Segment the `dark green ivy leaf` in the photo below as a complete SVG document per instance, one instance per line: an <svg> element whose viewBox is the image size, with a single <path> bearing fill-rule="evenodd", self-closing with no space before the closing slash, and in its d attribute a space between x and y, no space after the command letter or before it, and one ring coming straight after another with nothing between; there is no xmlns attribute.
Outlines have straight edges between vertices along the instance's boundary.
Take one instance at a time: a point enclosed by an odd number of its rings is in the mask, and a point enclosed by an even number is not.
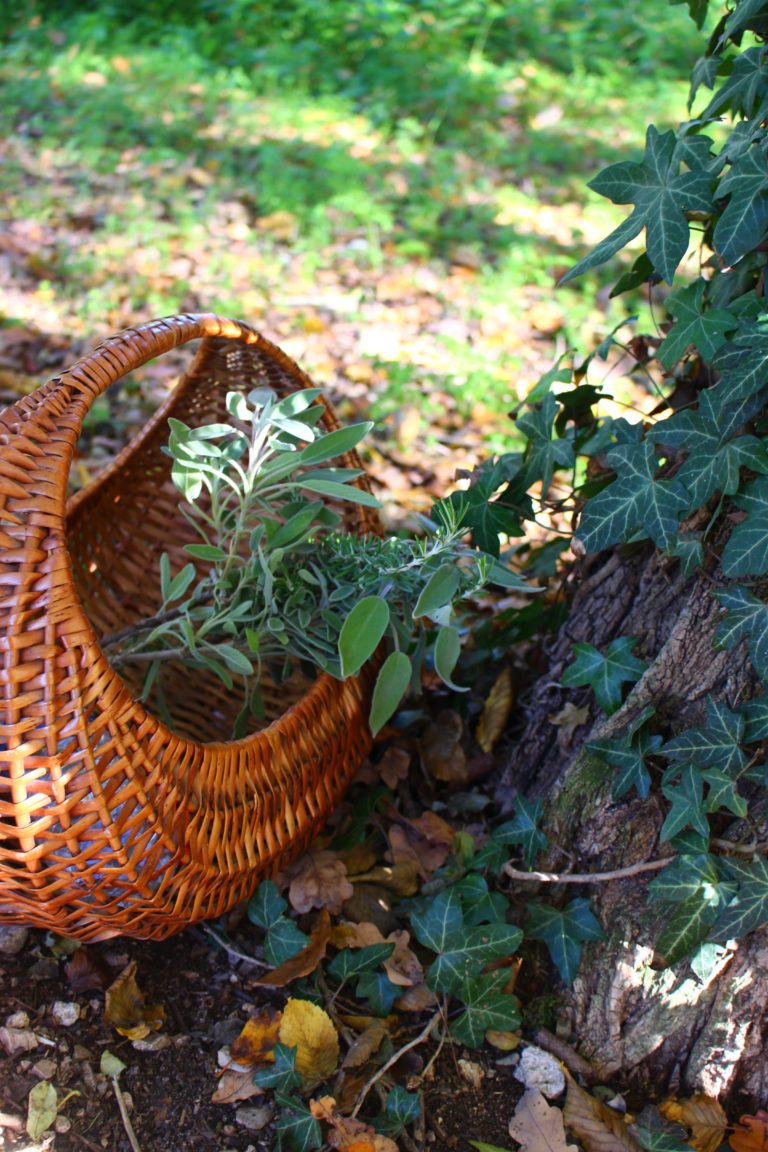
<svg viewBox="0 0 768 1152"><path fill-rule="evenodd" d="M606 649L602 652L589 643L577 643L572 647L576 658L562 675L561 682L565 687L589 686L593 688L598 705L606 714L613 714L622 704L622 685L627 682L635 682L644 674L647 665L631 653L637 641L632 637L619 637L610 642Z"/></svg>
<svg viewBox="0 0 768 1152"><path fill-rule="evenodd" d="M385 1113L374 1121L377 1130L394 1137L399 1136L406 1127L416 1122L421 1114L421 1108L419 1094L409 1092L399 1085L395 1085L390 1092L387 1098Z"/></svg>
<svg viewBox="0 0 768 1152"><path fill-rule="evenodd" d="M715 643L716 647L730 650L743 639L748 639L750 659L758 674L764 681L768 681L768 606L742 586L734 586L711 593L726 610L726 617L718 626Z"/></svg>
<svg viewBox="0 0 768 1152"><path fill-rule="evenodd" d="M679 772L679 782L676 786L669 783L662 784L662 791L671 806L660 832L660 841L671 840L677 833L690 826L703 836L709 836L709 825L703 802L703 783L700 771L691 764L684 764Z"/></svg>
<svg viewBox="0 0 768 1152"><path fill-rule="evenodd" d="M307 1105L296 1096L276 1095L276 1102L280 1105L275 1121L279 1152L285 1149L291 1152L309 1152L322 1146L324 1142L320 1123L313 1116Z"/></svg>
<svg viewBox="0 0 768 1152"><path fill-rule="evenodd" d="M550 391L540 403L520 415L517 421L518 428L528 440L528 447L526 453L526 484L529 486L537 481L541 480L541 498L546 499L552 480L554 468L572 468L574 463L574 451L571 439L553 438L553 427L558 410L558 402Z"/></svg>
<svg viewBox="0 0 768 1152"><path fill-rule="evenodd" d="M662 134L651 124L647 130L645 155L642 163L622 162L610 166L590 182L590 187L616 204L634 203L635 207L630 217L595 249L565 275L564 282L605 261L638 234L642 227L646 227L646 246L649 259L662 278L671 283L677 268L688 250L690 229L685 213L690 211L707 212L711 210L713 176L705 170L680 172L680 161L676 157L676 140L672 130Z"/></svg>
<svg viewBox="0 0 768 1152"><path fill-rule="evenodd" d="M691 854L683 852L669 862L671 863L649 883L648 896L650 901L660 903L677 904L696 896L703 885L716 885L719 881L719 874L716 857L708 853Z"/></svg>
<svg viewBox="0 0 768 1152"><path fill-rule="evenodd" d="M705 120L712 119L727 108L748 120L756 115L758 119L763 118L760 114L766 103L766 92L768 88L768 65L765 58L765 50L761 45L743 51L735 60L730 75L717 91L705 110L700 115L700 119Z"/></svg>
<svg viewBox="0 0 768 1152"><path fill-rule="evenodd" d="M768 862L760 857L750 861L741 861L731 857L722 859L722 866L726 874L739 885L736 894L722 911L712 934L715 939L724 941L733 938L741 939L748 933L760 927L768 921Z"/></svg>
<svg viewBox="0 0 768 1152"><path fill-rule="evenodd" d="M270 927L265 938L264 947L265 960L273 967L277 967L303 950L309 943L309 937L302 932L294 921L281 915Z"/></svg>
<svg viewBox="0 0 768 1152"><path fill-rule="evenodd" d="M493 834L494 840L501 843L520 845L523 851L523 857L526 868L532 869L538 854L547 848L549 842L539 826L543 817L543 802L539 800L529 800L519 795L515 800L515 816L495 830Z"/></svg>
<svg viewBox="0 0 768 1152"><path fill-rule="evenodd" d="M607 453L608 464L617 472L617 479L586 502L576 535L588 552L596 552L627 541L638 533L651 538L658 547L666 548L676 536L679 519L691 507L691 498L684 486L676 479L656 480L657 462L651 443L645 440L642 444L620 444Z"/></svg>
<svg viewBox="0 0 768 1152"><path fill-rule="evenodd" d="M489 1029L499 1031L514 1031L520 1026L521 1017L517 998L504 990L509 978L509 970L503 969L495 972L468 976L461 984L456 993L465 1010L451 1025L450 1030L455 1040L470 1047L478 1047L482 1045L485 1033Z"/></svg>
<svg viewBox="0 0 768 1152"><path fill-rule="evenodd" d="M536 902L529 905L526 933L529 937L543 941L547 946L553 961L557 967L564 982L571 985L576 975L580 961L583 942L604 939L604 933L593 913L588 899L579 897L569 903L562 911Z"/></svg>
<svg viewBox="0 0 768 1152"><path fill-rule="evenodd" d="M663 755L675 761L695 763L699 767L716 768L732 777L737 776L746 765L746 755L741 746L744 734L745 721L742 715L729 709L723 701L708 697L706 723L683 731L664 745Z"/></svg>
<svg viewBox="0 0 768 1152"><path fill-rule="evenodd" d="M704 299L707 283L700 277L694 283L671 294L666 303L667 308L676 318L676 322L658 350L658 357L667 370L683 357L690 346L694 345L704 361L710 362L716 351L725 341L727 333L734 332L739 326L738 319L726 310L706 306Z"/></svg>
<svg viewBox="0 0 768 1152"><path fill-rule="evenodd" d="M720 902L715 891L703 886L697 894L685 900L674 908L670 916L661 929L656 942L656 949L664 958L669 967L690 953L705 940L717 918Z"/></svg>
<svg viewBox="0 0 768 1152"><path fill-rule="evenodd" d="M374 969L391 955L395 947L394 943L379 943L354 949L349 948L341 950L327 966L326 972L335 979L343 983L347 981L351 976Z"/></svg>
<svg viewBox="0 0 768 1152"><path fill-rule="evenodd" d="M768 228L768 171L765 154L759 146L753 146L735 163L720 181L717 192L718 198L728 195L730 199L716 225L713 238L715 248L723 262L728 265L734 264L745 254L755 248L763 239Z"/></svg>
<svg viewBox="0 0 768 1152"><path fill-rule="evenodd" d="M630 1132L634 1133L642 1146L647 1152L688 1152L690 1145L687 1141L688 1133L682 1126L665 1121L661 1116L656 1106L646 1105L639 1115L634 1125L630 1127Z"/></svg>
<svg viewBox="0 0 768 1152"><path fill-rule="evenodd" d="M728 577L758 576L768 571L768 477L762 476L744 485L744 489L734 499L734 504L747 513L746 519L734 526L723 550L722 559L723 570Z"/></svg>
<svg viewBox="0 0 768 1152"><path fill-rule="evenodd" d="M295 1070L296 1051L295 1047L288 1047L281 1043L277 1043L273 1049L274 1063L254 1073L254 1083L265 1089L272 1089L277 1092L286 1093L301 1084L301 1075Z"/></svg>
<svg viewBox="0 0 768 1152"><path fill-rule="evenodd" d="M493 960L506 958L512 956L522 940L523 934L516 926L498 922L471 928L466 926L446 940L444 948L429 967L426 980L428 987L439 992L457 993L461 983L473 974L480 971ZM418 940L424 943L414 923L415 917L411 921Z"/></svg>
<svg viewBox="0 0 768 1152"><path fill-rule="evenodd" d="M249 920L261 928L268 929L280 918L287 907L287 903L280 895L276 885L273 881L267 880L261 882L249 902L247 908L247 915Z"/></svg>
<svg viewBox="0 0 768 1152"><path fill-rule="evenodd" d="M619 799L634 787L641 798L646 799L650 792L651 778L646 763L647 758L656 754L662 743L662 737L643 730L634 733L628 728L623 730L619 736L592 740L586 744L587 749L618 770L613 787L613 797Z"/></svg>

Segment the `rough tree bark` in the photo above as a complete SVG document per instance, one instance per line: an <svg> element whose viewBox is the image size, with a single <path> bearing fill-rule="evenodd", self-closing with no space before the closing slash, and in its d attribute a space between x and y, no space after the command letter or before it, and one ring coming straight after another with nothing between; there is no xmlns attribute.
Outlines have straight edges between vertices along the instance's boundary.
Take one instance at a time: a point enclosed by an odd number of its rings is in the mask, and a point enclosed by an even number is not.
<svg viewBox="0 0 768 1152"><path fill-rule="evenodd" d="M711 692L732 705L754 694L755 680L743 646L730 653L713 651L712 640L721 609L709 592L719 580L718 567L685 581L676 562L646 549L627 555L603 554L577 567L571 578L576 588L568 620L550 647L547 672L536 684L527 705L524 728L503 769L498 795L507 804L516 793L549 797L546 832L554 849L540 866L553 871L597 872L620 868L670 854L657 837L663 820L662 805L652 796L644 802L634 793L615 802L611 795L611 772L584 749L585 740L614 734L650 703L656 709L660 730L671 733L703 719L705 697ZM710 982L701 984L686 961L666 970L654 955L659 910L645 900L652 873L586 887L546 885L545 899L590 895L607 935L605 942L587 946L575 986L565 993L563 1010L574 1046L590 1060L601 1080L620 1083L647 1101L668 1093L719 1095L737 1114L768 1102L768 929L758 931L728 948ZM592 718L575 730L549 720L569 701L581 706L592 699L589 690L567 691L558 684L564 668L571 662L573 642L587 641L601 647L617 636L637 636L636 653L650 664L619 712L608 718ZM735 818L719 835L747 842L766 816L751 808L749 830ZM529 883L525 891L533 896L538 885ZM720 540L710 541L717 556Z"/></svg>

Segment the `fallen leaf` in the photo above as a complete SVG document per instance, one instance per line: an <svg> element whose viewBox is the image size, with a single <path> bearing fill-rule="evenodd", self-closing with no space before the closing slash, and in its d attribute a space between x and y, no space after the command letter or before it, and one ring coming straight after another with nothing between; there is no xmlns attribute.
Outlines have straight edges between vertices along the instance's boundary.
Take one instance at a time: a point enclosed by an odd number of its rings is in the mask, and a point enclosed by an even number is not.
<svg viewBox="0 0 768 1152"><path fill-rule="evenodd" d="M103 1020L106 1025L114 1027L119 1033L131 1040L144 1039L154 1030L159 1030L165 1020L164 1010L158 1006L147 1006L136 981L137 964L134 960L126 966L116 979L106 990Z"/></svg>
<svg viewBox="0 0 768 1152"><path fill-rule="evenodd" d="M691 1134L691 1144L700 1152L714 1152L723 1140L728 1123L726 1116L717 1099L709 1097L704 1094L697 1094L685 1100L665 1100L659 1106L660 1113L668 1120L681 1124L689 1129Z"/></svg>
<svg viewBox="0 0 768 1152"><path fill-rule="evenodd" d="M476 740L484 752L491 752L504 730L511 710L513 699L513 687L510 667L504 666L499 674L485 702L476 730Z"/></svg>
<svg viewBox="0 0 768 1152"><path fill-rule="evenodd" d="M391 955L383 962L383 966L391 983L404 987L409 987L423 982L424 977L422 965L415 954L408 946L410 939L410 934L404 930L392 931L386 941L395 943L395 948Z"/></svg>
<svg viewBox="0 0 768 1152"><path fill-rule="evenodd" d="M70 987L74 993L81 994L91 991L104 991L112 981L112 974L107 964L98 956L94 954L86 947L82 947L73 954L66 968L66 976Z"/></svg>
<svg viewBox="0 0 768 1152"><path fill-rule="evenodd" d="M393 1004L400 1011L421 1012L435 1007L437 1001L433 992L427 987L425 982L405 989Z"/></svg>
<svg viewBox="0 0 768 1152"><path fill-rule="evenodd" d="M385 938L379 928L371 922L364 921L359 923L345 924L335 924L331 931L330 942L337 949L361 947L384 942Z"/></svg>
<svg viewBox="0 0 768 1152"><path fill-rule="evenodd" d="M315 970L325 955L330 937L330 917L327 909L323 909L311 934L308 945L294 956L263 976L250 981L251 986L282 987L296 979L310 974Z"/></svg>
<svg viewBox="0 0 768 1152"><path fill-rule="evenodd" d="M343 1152L398 1152L398 1146L389 1138L376 1133L371 1127L362 1121L340 1115L336 1109L336 1101L334 1097L326 1096L310 1102L309 1107L314 1118L323 1122L331 1127L327 1142L329 1146Z"/></svg>
<svg viewBox="0 0 768 1152"><path fill-rule="evenodd" d="M487 1030L485 1034L485 1038L488 1043L500 1051L510 1052L515 1050L519 1047L521 1040L520 1034L516 1032L491 1030Z"/></svg>
<svg viewBox="0 0 768 1152"><path fill-rule="evenodd" d="M344 864L348 877L354 877L365 872L374 867L378 858L378 851L373 838L371 837L352 848L339 854Z"/></svg>
<svg viewBox="0 0 768 1152"><path fill-rule="evenodd" d="M425 726L419 741L422 763L426 771L433 779L453 784L467 784L468 778L466 756L461 743L463 732L463 720L457 712L445 709L436 719Z"/></svg>
<svg viewBox="0 0 768 1152"><path fill-rule="evenodd" d="M394 791L399 783L407 778L411 761L411 756L405 749L395 746L391 746L386 751L376 766L382 780L386 786Z"/></svg>
<svg viewBox="0 0 768 1152"><path fill-rule="evenodd" d="M243 1071L238 1071L231 1069L225 1069L220 1076L217 1087L211 1098L211 1103L224 1104L229 1104L250 1099L254 1096L259 1094L263 1091L253 1080L253 1070Z"/></svg>
<svg viewBox="0 0 768 1152"><path fill-rule="evenodd" d="M365 1065L378 1050L385 1038L389 1035L389 1031L380 1019L372 1018L370 1023L357 1038L347 1052L342 1062L342 1069L355 1069Z"/></svg>
<svg viewBox="0 0 768 1152"><path fill-rule="evenodd" d="M570 736L576 728L587 723L591 714L588 706L578 707L572 702L568 702L559 711L548 714L548 721L561 729L564 735Z"/></svg>
<svg viewBox="0 0 768 1152"><path fill-rule="evenodd" d="M56 1088L49 1081L42 1081L31 1089L28 1099L28 1113L26 1123L26 1130L31 1139L39 1140L43 1133L52 1127L57 1116L58 1104Z"/></svg>
<svg viewBox="0 0 768 1152"><path fill-rule="evenodd" d="M289 881L289 901L296 911L303 913L315 908L327 908L334 916L341 913L343 903L353 895L353 888L348 878L343 860L336 854L327 850L315 850L307 853L284 872Z"/></svg>
<svg viewBox="0 0 768 1152"><path fill-rule="evenodd" d="M452 848L456 835L455 829L446 821L435 812L428 810L417 818L409 819L403 818L404 823L413 830L420 837L427 841L433 852L446 852L441 861L441 865Z"/></svg>
<svg viewBox="0 0 768 1152"><path fill-rule="evenodd" d="M768 1152L768 1112L759 1109L755 1115L745 1115L741 1117L733 1132L729 1137L729 1143L734 1152Z"/></svg>
<svg viewBox="0 0 768 1152"><path fill-rule="evenodd" d="M564 1122L588 1152L642 1152L642 1147L637 1139L628 1129L622 1116L582 1089L566 1070L568 1089L564 1111Z"/></svg>
<svg viewBox="0 0 768 1152"><path fill-rule="evenodd" d="M280 1042L288 1047L296 1047L296 1069L302 1077L307 1088L331 1075L336 1070L339 1060L339 1042L336 1030L330 1017L322 1008L308 1001L290 998L285 1005L279 1031Z"/></svg>
<svg viewBox="0 0 768 1152"><path fill-rule="evenodd" d="M549 1104L541 1093L535 1089L528 1089L524 1093L509 1124L509 1134L529 1152L576 1152L575 1146L567 1143L564 1126L563 1111Z"/></svg>
<svg viewBox="0 0 768 1152"><path fill-rule="evenodd" d="M230 1055L233 1062L241 1066L253 1065L274 1060L273 1049L278 1040L280 1023L282 1014L269 1008L265 1008L249 1018L238 1037L230 1045Z"/></svg>

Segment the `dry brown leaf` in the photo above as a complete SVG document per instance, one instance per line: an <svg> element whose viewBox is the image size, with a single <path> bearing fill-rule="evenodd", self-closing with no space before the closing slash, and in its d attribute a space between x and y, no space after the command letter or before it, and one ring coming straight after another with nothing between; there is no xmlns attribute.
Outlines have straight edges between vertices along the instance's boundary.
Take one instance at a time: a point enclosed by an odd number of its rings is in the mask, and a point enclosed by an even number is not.
<svg viewBox="0 0 768 1152"><path fill-rule="evenodd" d="M729 1143L734 1152L768 1152L768 1112L759 1109L755 1115L745 1115L741 1117L733 1132L729 1137Z"/></svg>
<svg viewBox="0 0 768 1152"><path fill-rule="evenodd" d="M455 840L456 832L452 826L435 812L427 810L421 816L412 819L402 818L406 826L414 830L417 835L427 841L434 852L438 850L449 853Z"/></svg>
<svg viewBox="0 0 768 1152"><path fill-rule="evenodd" d="M385 1038L389 1035L389 1031L381 1019L371 1018L371 1021L350 1047L342 1062L342 1069L355 1069L364 1065L377 1052Z"/></svg>
<svg viewBox="0 0 768 1152"><path fill-rule="evenodd" d="M341 1152L398 1152L398 1146L387 1137L377 1134L370 1126L359 1120L342 1116L337 1111L335 1097L326 1096L315 1100L311 1100L309 1105L312 1116L330 1126L327 1142L329 1147L337 1149Z"/></svg>
<svg viewBox="0 0 768 1152"><path fill-rule="evenodd" d="M220 1076L217 1087L211 1098L211 1103L224 1104L230 1104L250 1099L254 1096L262 1093L262 1089L253 1082L253 1070L239 1071L231 1069L225 1069Z"/></svg>
<svg viewBox="0 0 768 1152"><path fill-rule="evenodd" d="M466 784L469 779L466 756L461 743L463 732L463 721L459 714L451 710L444 710L436 719L425 726L419 741L422 763L427 773L434 779L453 784Z"/></svg>
<svg viewBox="0 0 768 1152"><path fill-rule="evenodd" d="M420 1012L434 1008L437 1002L435 995L425 984L425 982L405 989L403 993L395 1000L394 1005L399 1011Z"/></svg>
<svg viewBox="0 0 768 1152"><path fill-rule="evenodd" d="M504 730L511 710L513 699L513 689L511 671L506 665L500 672L485 702L476 730L476 740L484 752L491 752Z"/></svg>
<svg viewBox="0 0 768 1152"><path fill-rule="evenodd" d="M516 1032L505 1031L487 1030L485 1034L485 1038L488 1043L499 1050L509 1052L514 1051L519 1047L521 1039L520 1034Z"/></svg>
<svg viewBox="0 0 768 1152"><path fill-rule="evenodd" d="M660 1104L660 1111L665 1118L688 1128L691 1134L690 1143L700 1152L714 1152L723 1140L728 1123L725 1113L717 1100L700 1093L683 1100L666 1100Z"/></svg>
<svg viewBox="0 0 768 1152"><path fill-rule="evenodd" d="M163 1025L165 1018L164 1010L158 1006L147 1006L136 981L137 963L133 961L127 965L112 984L106 989L104 1014L103 1019L105 1024L112 1027L132 1041L146 1038L153 1030L157 1030Z"/></svg>
<svg viewBox="0 0 768 1152"><path fill-rule="evenodd" d="M274 1060L273 1049L278 1040L280 1024L282 1014L266 1007L250 1017L244 1026L240 1034L231 1044L230 1055L233 1062L239 1065L253 1065Z"/></svg>
<svg viewBox="0 0 768 1152"><path fill-rule="evenodd" d="M371 922L365 921L360 923L342 924L335 924L331 930L330 943L338 949L362 947L384 942L385 938L377 926Z"/></svg>
<svg viewBox="0 0 768 1152"><path fill-rule="evenodd" d="M423 982L424 977L422 965L415 954L408 946L410 939L410 934L404 930L392 931L386 941L395 943L395 949L389 958L384 961L383 966L391 983L404 987L409 987Z"/></svg>
<svg viewBox="0 0 768 1152"><path fill-rule="evenodd" d="M378 858L378 852L372 838L369 838L349 850L339 854L345 866L347 877L353 877L365 872L374 867Z"/></svg>
<svg viewBox="0 0 768 1152"><path fill-rule="evenodd" d="M288 1047L296 1047L296 1070L300 1073L306 1087L310 1087L334 1073L339 1063L339 1040L334 1024L324 1009L308 1001L290 998L285 1005L279 1031L279 1041Z"/></svg>
<svg viewBox="0 0 768 1152"><path fill-rule="evenodd" d="M390 746L386 751L376 766L382 780L386 786L394 791L399 783L407 778L411 761L411 755L403 748L396 746Z"/></svg>
<svg viewBox="0 0 768 1152"><path fill-rule="evenodd" d="M587 723L590 716L590 711L588 706L578 707L572 702L567 702L559 711L548 714L549 722L560 728L569 735L578 727Z"/></svg>
<svg viewBox="0 0 768 1152"><path fill-rule="evenodd" d="M528 1089L524 1093L509 1124L509 1135L530 1152L576 1152L575 1145L568 1145L565 1135L563 1113L560 1109L550 1105L538 1089Z"/></svg>
<svg viewBox="0 0 768 1152"><path fill-rule="evenodd" d="M568 1086L564 1115L565 1124L589 1152L643 1152L640 1143L629 1130L622 1116L582 1089L568 1072L564 1070Z"/></svg>
<svg viewBox="0 0 768 1152"><path fill-rule="evenodd" d="M86 947L82 947L72 955L66 968L66 975L69 985L73 992L81 994L90 991L104 991L112 981L112 973L109 967L101 957L92 952Z"/></svg>
<svg viewBox="0 0 768 1152"><path fill-rule="evenodd" d="M282 987L294 980L312 973L325 955L330 937L330 917L327 909L323 909L314 928L311 933L308 945L298 953L262 977L251 980L249 984L270 987Z"/></svg>
<svg viewBox="0 0 768 1152"><path fill-rule="evenodd" d="M289 881L289 901L296 911L303 913L315 908L327 908L334 916L341 913L343 903L353 895L353 888L348 878L344 861L336 854L327 850L315 850L307 853L284 872Z"/></svg>

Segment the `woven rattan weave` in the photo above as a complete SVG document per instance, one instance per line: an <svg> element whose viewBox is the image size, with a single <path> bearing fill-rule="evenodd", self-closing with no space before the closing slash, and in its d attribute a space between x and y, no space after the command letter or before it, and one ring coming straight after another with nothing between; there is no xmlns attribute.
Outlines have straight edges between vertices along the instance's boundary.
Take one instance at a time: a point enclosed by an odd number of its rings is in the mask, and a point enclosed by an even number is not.
<svg viewBox="0 0 768 1152"><path fill-rule="evenodd" d="M250 894L261 876L275 871L310 842L371 745L367 720L370 674L341 682L324 675L304 685L266 689L268 723L242 740L225 740L239 705L215 677L172 666L163 686L174 723L172 730L139 703L139 685L111 670L98 638L153 614L160 605L158 558L166 550L175 569L189 557L181 551L192 532L178 512L179 495L170 480L170 459L163 453L169 414L195 425L226 419L225 394L267 384L281 395L312 383L287 356L248 326L211 315L185 315L126 330L24 400L0 413L0 922L29 923L88 941L119 935L160 939L203 918L215 917ZM68 474L82 422L95 398L133 369L185 342L203 338L192 365L143 431L89 487L66 503ZM376 515L358 506L346 514L352 531L377 531ZM329 407L325 426L337 426Z"/></svg>

